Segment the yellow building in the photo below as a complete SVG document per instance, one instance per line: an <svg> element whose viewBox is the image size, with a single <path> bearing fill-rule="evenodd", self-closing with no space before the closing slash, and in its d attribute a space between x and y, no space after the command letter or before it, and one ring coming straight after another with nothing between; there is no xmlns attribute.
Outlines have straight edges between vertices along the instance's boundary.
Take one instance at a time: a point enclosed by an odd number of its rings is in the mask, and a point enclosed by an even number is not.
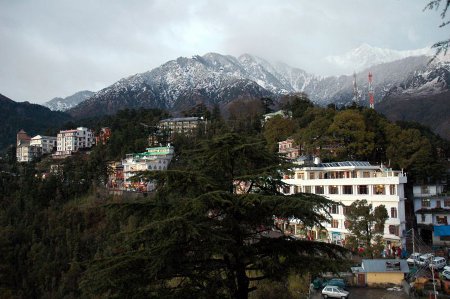
<svg viewBox="0 0 450 299"><path fill-rule="evenodd" d="M409 273L409 267L406 260L387 259L363 259L362 262L361 267L356 267L352 268L352 271L355 275L355 284L359 286L383 286L395 284L399 286L404 278L405 274Z"/></svg>

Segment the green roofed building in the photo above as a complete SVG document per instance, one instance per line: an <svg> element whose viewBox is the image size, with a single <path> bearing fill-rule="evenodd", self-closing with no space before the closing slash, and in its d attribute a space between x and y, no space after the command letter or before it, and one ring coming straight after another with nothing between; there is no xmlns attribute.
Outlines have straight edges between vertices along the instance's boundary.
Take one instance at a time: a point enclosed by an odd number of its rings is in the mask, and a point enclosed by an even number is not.
<svg viewBox="0 0 450 299"><path fill-rule="evenodd" d="M154 147L147 148L146 152L130 154L127 154L125 159L122 160L123 169L124 177L124 184L125 188L131 187L132 183L130 178L135 175L139 172L144 171L159 171L167 169L172 158L174 154L174 147L169 144L168 146Z"/></svg>

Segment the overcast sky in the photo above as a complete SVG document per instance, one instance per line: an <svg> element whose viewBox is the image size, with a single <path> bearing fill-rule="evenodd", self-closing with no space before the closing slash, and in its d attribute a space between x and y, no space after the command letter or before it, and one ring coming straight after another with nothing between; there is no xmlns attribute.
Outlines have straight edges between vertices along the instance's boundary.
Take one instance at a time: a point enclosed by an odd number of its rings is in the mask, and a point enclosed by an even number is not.
<svg viewBox="0 0 450 299"><path fill-rule="evenodd" d="M272 61L281 61L317 74L327 74L323 58L330 55L341 55L363 43L378 47L405 50L423 48L448 37L448 28L438 29L441 20L437 11L422 11L428 0L208 0L55 0L51 1L27 0L0 0L0 93L16 101L44 102L58 96L65 97L81 90L97 91L129 75L150 70L169 60L182 56L202 55L209 52L236 55L250 53Z"/></svg>

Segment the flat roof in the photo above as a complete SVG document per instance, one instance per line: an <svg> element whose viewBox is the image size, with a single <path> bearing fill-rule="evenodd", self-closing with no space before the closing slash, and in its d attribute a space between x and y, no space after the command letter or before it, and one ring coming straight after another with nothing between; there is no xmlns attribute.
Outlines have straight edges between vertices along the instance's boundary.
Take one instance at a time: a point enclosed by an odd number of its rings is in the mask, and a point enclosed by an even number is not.
<svg viewBox="0 0 450 299"><path fill-rule="evenodd" d="M171 118L160 120L160 122L171 122L188 121L197 121L202 119L199 117L180 117L178 118Z"/></svg>
<svg viewBox="0 0 450 299"><path fill-rule="evenodd" d="M364 259L363 258L362 263L363 272L390 273L409 273L409 267L406 260L394 259ZM390 269L388 269L387 264L389 263L391 264L400 263L400 270Z"/></svg>
<svg viewBox="0 0 450 299"><path fill-rule="evenodd" d="M344 161L342 162L337 162L321 163L316 166L319 167L339 167L358 166L374 166L369 163L371 162L363 161Z"/></svg>

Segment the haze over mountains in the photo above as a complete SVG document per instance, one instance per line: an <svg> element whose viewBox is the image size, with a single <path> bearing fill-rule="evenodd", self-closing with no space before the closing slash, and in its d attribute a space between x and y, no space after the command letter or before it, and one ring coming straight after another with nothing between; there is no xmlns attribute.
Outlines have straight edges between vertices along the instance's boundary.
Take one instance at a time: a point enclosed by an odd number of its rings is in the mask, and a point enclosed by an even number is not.
<svg viewBox="0 0 450 299"><path fill-rule="evenodd" d="M276 99L286 94L304 91L314 103L321 105L334 103L340 106L356 101L363 106L368 106L367 92L368 88L367 75L370 70L373 74L376 109L394 120L402 120L417 121L429 126L443 137L450 139L449 125L450 103L447 96L450 82L450 55L441 57L429 64L430 57L418 54L428 53L426 49L414 51L398 51L382 49L364 45L340 57L329 58L331 62L354 65L356 70L372 63L379 63L356 73L358 97L354 99L353 86L354 75L321 77L283 63L271 63L262 58L247 54L237 57L215 53L208 53L202 56L182 57L169 61L154 69L127 77L95 93L88 91L82 91L64 99L56 98L44 104L53 110L66 111L75 118L82 118L114 113L125 108L160 108L176 113L201 102L210 106L217 104L222 107L237 99L269 97Z"/></svg>

